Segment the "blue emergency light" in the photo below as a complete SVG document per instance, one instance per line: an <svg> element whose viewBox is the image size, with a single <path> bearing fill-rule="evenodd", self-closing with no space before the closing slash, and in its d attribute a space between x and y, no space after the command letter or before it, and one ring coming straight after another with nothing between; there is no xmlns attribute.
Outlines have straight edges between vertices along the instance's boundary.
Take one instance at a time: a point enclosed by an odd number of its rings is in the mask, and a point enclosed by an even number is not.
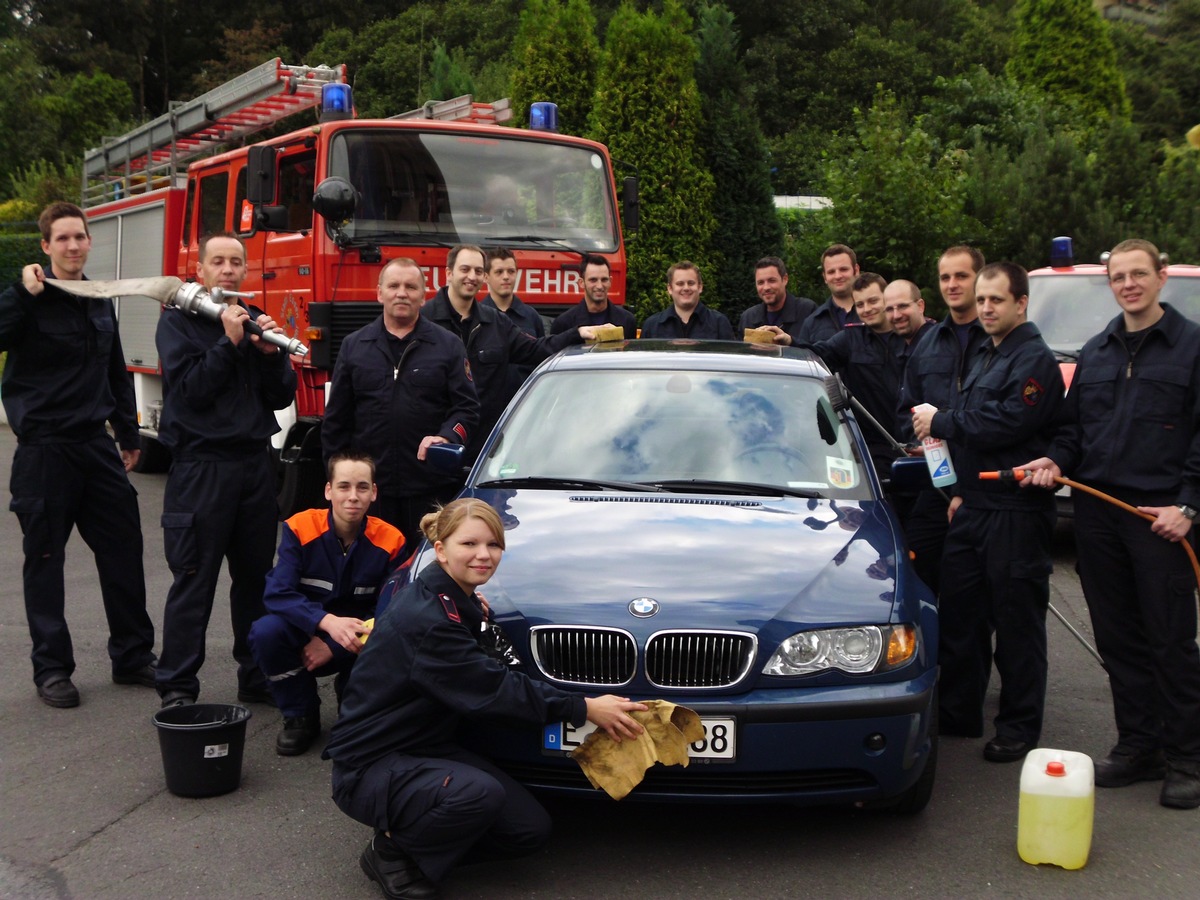
<svg viewBox="0 0 1200 900"><path fill-rule="evenodd" d="M551 102L536 102L530 105L530 130L553 132L558 132L558 109L556 104Z"/></svg>
<svg viewBox="0 0 1200 900"><path fill-rule="evenodd" d="M320 119L322 122L343 120L354 118L352 91L350 85L343 83L327 83L322 86Z"/></svg>
<svg viewBox="0 0 1200 900"><path fill-rule="evenodd" d="M1071 267L1074 263L1073 256L1073 242L1070 236L1059 236L1053 238L1051 242L1050 259L1050 267L1059 268Z"/></svg>

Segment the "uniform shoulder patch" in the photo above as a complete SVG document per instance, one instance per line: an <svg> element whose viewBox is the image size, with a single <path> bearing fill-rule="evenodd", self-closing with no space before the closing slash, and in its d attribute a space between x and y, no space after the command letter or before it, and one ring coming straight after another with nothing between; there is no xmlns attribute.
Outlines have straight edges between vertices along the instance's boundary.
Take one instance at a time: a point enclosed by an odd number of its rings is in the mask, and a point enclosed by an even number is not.
<svg viewBox="0 0 1200 900"><path fill-rule="evenodd" d="M1043 396L1044 390L1040 384L1033 378L1029 378L1024 385L1022 392L1022 398L1024 403L1028 406L1036 406Z"/></svg>
<svg viewBox="0 0 1200 900"><path fill-rule="evenodd" d="M461 623L461 618L453 599L443 593L438 595L445 612L450 620L457 623Z"/></svg>
<svg viewBox="0 0 1200 900"><path fill-rule="evenodd" d="M464 369L466 377L468 381L473 383L473 379L471 367L469 359L464 357Z"/></svg>

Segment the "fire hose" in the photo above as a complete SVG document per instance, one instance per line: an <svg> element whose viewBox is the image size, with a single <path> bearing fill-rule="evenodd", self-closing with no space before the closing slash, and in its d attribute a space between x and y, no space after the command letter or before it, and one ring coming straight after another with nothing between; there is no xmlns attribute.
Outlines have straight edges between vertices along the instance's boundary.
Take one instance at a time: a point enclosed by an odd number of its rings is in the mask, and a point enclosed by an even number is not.
<svg viewBox="0 0 1200 900"><path fill-rule="evenodd" d="M1053 480L1058 484L1086 493L1120 508L1150 522L1154 522L1156 517L1097 489L1076 481L1056 475ZM1029 475L1033 475L1033 470L1017 469L1007 469L991 472L981 472L978 477L982 480L995 480L1018 481ZM1200 563L1190 541L1185 539L1179 541L1190 560L1197 583L1197 587L1200 588Z"/></svg>
<svg viewBox="0 0 1200 900"><path fill-rule="evenodd" d="M74 295L97 298L130 297L144 297L154 300L165 307L174 307L194 316L199 315L212 320L219 320L226 305L224 297L252 298L254 294L229 291L216 287L210 291L198 283L190 282L186 283L174 276L154 277L101 281L56 279L54 286ZM245 321L242 326L244 331L280 348L290 355L305 357L309 351L303 343L280 332L264 332L254 321Z"/></svg>

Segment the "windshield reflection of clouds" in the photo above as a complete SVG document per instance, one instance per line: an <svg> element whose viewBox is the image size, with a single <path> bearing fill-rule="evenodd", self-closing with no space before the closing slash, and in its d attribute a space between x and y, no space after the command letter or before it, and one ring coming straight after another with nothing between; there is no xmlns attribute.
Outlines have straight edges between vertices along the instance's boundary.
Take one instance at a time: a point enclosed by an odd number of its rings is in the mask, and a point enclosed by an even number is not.
<svg viewBox="0 0 1200 900"><path fill-rule="evenodd" d="M847 499L868 499L867 486L845 427L839 431L837 444L830 446L820 438L815 411L823 386L815 380L784 376L735 373L612 370L608 371L547 373L535 383L505 427L504 441L484 469L482 478L541 477L636 481L701 480L757 483L812 490Z"/></svg>

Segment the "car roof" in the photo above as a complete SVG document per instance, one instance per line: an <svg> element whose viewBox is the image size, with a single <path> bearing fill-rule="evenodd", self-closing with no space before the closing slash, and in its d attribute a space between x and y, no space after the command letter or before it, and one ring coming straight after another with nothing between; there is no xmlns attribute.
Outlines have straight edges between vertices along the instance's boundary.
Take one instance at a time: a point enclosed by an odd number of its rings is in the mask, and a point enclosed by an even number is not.
<svg viewBox="0 0 1200 900"><path fill-rule="evenodd" d="M830 374L818 357L809 351L779 346L730 341L708 341L640 339L573 346L563 351L545 364L546 368L563 371L614 369L687 369L736 373L745 372L787 375L822 379Z"/></svg>
<svg viewBox="0 0 1200 900"><path fill-rule="evenodd" d="M1068 267L1046 267L1030 270L1029 275L1033 277L1049 275L1107 275L1107 267L1102 264L1079 264ZM1167 267L1168 277L1200 277L1200 265L1168 263Z"/></svg>

